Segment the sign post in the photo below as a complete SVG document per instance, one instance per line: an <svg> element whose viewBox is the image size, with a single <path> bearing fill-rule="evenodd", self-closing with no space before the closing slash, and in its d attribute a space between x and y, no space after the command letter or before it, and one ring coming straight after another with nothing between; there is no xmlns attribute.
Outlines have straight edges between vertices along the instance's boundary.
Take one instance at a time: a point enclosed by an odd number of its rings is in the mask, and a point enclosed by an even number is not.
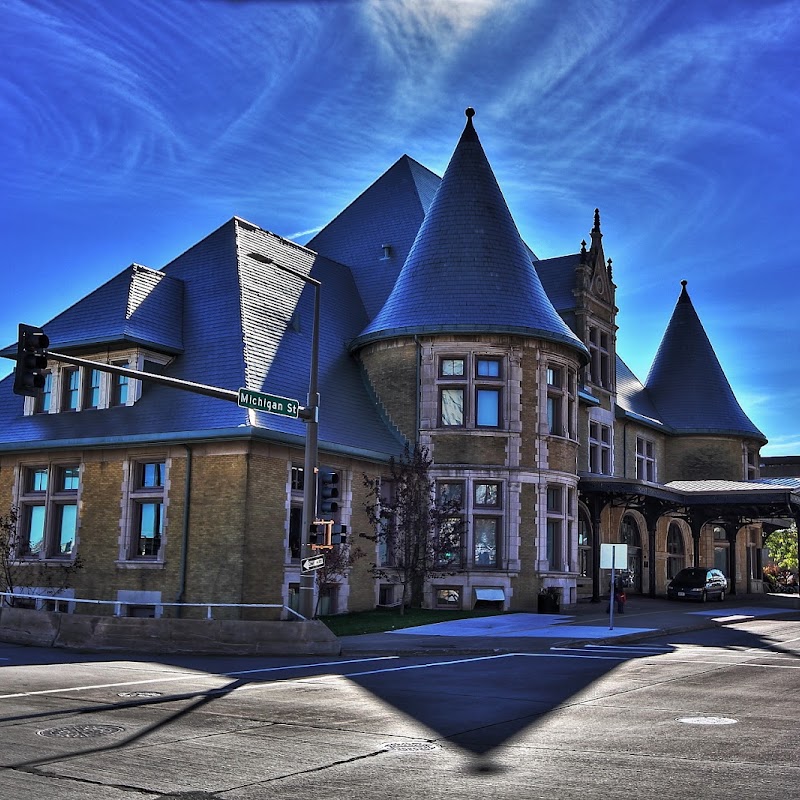
<svg viewBox="0 0 800 800"><path fill-rule="evenodd" d="M609 616L610 626L609 630L613 630L613 624L615 601L615 591L616 569L626 569L628 563L627 544L600 544L600 569L611 569L611 576L609 610Z"/></svg>

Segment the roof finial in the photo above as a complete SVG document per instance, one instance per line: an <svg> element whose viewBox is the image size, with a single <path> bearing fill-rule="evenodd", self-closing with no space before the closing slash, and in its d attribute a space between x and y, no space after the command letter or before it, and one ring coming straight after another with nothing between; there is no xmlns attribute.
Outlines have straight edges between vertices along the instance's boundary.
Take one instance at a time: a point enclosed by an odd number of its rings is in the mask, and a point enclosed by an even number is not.
<svg viewBox="0 0 800 800"><path fill-rule="evenodd" d="M681 280L681 284L684 289L687 285L688 281L684 279L685 280Z"/></svg>
<svg viewBox="0 0 800 800"><path fill-rule="evenodd" d="M465 115L466 115L468 119L470 119L474 116L476 112L475 112L474 108L470 107L467 107L465 111Z"/></svg>
<svg viewBox="0 0 800 800"><path fill-rule="evenodd" d="M586 263L587 252L586 249L586 242L584 238L581 243L580 259L580 263Z"/></svg>
<svg viewBox="0 0 800 800"><path fill-rule="evenodd" d="M594 214L594 230L598 232L600 231L600 215L599 208L596 208Z"/></svg>
<svg viewBox="0 0 800 800"><path fill-rule="evenodd" d="M607 266L608 276L610 280L613 280L612 265L612 259L608 257L607 262Z"/></svg>

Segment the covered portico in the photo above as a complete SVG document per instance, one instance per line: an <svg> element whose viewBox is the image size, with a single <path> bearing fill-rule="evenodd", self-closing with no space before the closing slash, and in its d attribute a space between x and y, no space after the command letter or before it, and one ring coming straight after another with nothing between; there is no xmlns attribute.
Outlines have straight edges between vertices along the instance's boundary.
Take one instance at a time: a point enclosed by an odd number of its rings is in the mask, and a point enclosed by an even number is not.
<svg viewBox="0 0 800 800"><path fill-rule="evenodd" d="M599 601L601 593L600 564L600 543L619 541L619 530L603 529L602 521L604 512L614 508L638 512L646 525L648 594L654 598L657 592L656 536L659 522L664 516L685 521L689 526L693 542L693 566L700 566L701 538L705 526L710 525L723 530L730 554L729 594L737 594L737 538L743 526L758 525L761 531L761 544L771 530L788 526L792 520L800 524L800 479L791 478L744 481L705 480L701 481L678 481L662 485L636 480L591 474L581 474L579 484L579 496L589 513L592 535L592 601Z"/></svg>

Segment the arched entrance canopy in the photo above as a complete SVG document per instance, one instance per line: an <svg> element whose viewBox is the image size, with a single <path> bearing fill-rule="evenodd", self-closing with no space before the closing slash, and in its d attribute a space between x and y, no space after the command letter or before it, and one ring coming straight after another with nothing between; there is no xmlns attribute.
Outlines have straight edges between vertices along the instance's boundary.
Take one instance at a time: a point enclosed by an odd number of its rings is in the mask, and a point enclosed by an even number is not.
<svg viewBox="0 0 800 800"><path fill-rule="evenodd" d="M758 522L772 528L787 527L790 519L796 521L800 540L800 478L781 478L746 481L707 480L703 481L676 481L661 486L637 480L592 474L580 474L578 488L581 499L590 510L593 531L593 600L599 600L600 586L599 554L600 550L600 516L608 505L639 511L647 522L649 554L655 555L656 526L660 517L667 513L683 517L690 525L695 545L694 552L695 566L698 566L700 531L706 523L717 522L726 529L734 559L731 566L730 593L736 594L735 542L738 531L743 525ZM655 597L656 563L654 556L648 560L649 594Z"/></svg>

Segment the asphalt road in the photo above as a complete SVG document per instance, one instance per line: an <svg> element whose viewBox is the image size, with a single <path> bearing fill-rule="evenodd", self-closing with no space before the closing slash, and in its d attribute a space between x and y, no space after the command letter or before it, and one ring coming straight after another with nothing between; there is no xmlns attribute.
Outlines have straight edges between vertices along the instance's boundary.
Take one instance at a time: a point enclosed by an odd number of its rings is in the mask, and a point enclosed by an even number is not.
<svg viewBox="0 0 800 800"><path fill-rule="evenodd" d="M80 655L0 644L0 799L11 800L34 798L125 800L174 797L186 800L254 800L264 798L479 798L671 798L675 799L800 798L800 621L756 620L739 624L617 645L568 647L533 653L433 658L393 657L344 659L184 658L152 660Z"/></svg>

